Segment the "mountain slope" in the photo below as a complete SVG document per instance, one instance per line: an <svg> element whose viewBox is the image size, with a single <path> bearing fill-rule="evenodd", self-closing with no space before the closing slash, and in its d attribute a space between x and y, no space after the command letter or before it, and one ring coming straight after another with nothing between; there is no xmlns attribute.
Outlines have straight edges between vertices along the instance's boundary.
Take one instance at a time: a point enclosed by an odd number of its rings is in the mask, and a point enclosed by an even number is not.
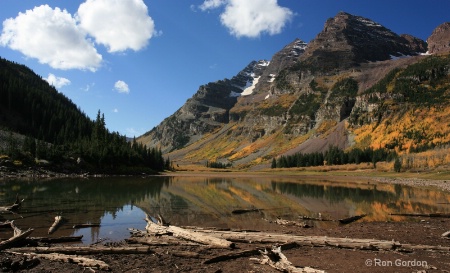
<svg viewBox="0 0 450 273"><path fill-rule="evenodd" d="M449 96L449 61L446 44L450 35L445 24L439 27L434 39L430 37L434 48L439 48L440 55L426 57L427 43L410 35L398 35L370 19L341 12L326 22L324 29L308 45L298 39L274 55L270 63L261 73L251 95L238 97L233 106L228 109L228 119L176 148L171 147L169 157L181 163L216 161L232 164L236 167L245 168L268 163L275 157L298 152L324 152L331 144L344 149L373 147L391 149L400 154L436 147L443 147L448 143L448 124L450 109ZM429 128L422 122L409 122L415 113L424 116L430 110L438 119L426 120ZM158 143L162 139L152 132L138 139L146 143ZM164 122L156 128L166 128ZM172 134L171 138L176 138L178 134Z"/></svg>
<svg viewBox="0 0 450 273"><path fill-rule="evenodd" d="M160 151L156 149L150 149L136 142L130 144L125 137L107 130L104 117L99 111L95 121L90 120L75 104L27 67L0 58L0 167L6 164L4 158L8 157L19 162L24 162L27 168L36 165L36 158L55 162L51 167L56 167L57 172L79 172L84 171L118 173L125 173L162 171L165 166L165 162Z"/></svg>

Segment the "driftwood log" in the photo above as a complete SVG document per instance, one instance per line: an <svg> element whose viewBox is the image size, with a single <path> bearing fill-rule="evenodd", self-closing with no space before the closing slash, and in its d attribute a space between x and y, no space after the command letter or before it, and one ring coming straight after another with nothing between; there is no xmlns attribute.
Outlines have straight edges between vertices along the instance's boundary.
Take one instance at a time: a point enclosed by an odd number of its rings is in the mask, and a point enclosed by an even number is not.
<svg viewBox="0 0 450 273"><path fill-rule="evenodd" d="M220 248L234 248L235 244L231 242L221 238L210 236L206 234L197 233L193 231L184 229L176 226L164 226L156 224L151 220L147 214L147 224L146 229L147 231L156 235L171 235L175 237L184 239L190 241L196 242L202 244Z"/></svg>
<svg viewBox="0 0 450 273"><path fill-rule="evenodd" d="M250 260L256 261L261 264L267 264L276 269L283 272L298 273L325 273L325 271L319 270L309 267L296 267L292 265L292 264L282 252L280 247L274 247L270 250L260 251L263 257L262 259L254 258Z"/></svg>
<svg viewBox="0 0 450 273"><path fill-rule="evenodd" d="M63 221L63 217L59 215L57 216L55 216L55 218L54 222L50 228L49 227L48 234L51 234L56 231L56 230L62 222Z"/></svg>
<svg viewBox="0 0 450 273"><path fill-rule="evenodd" d="M14 236L4 241L0 242L0 250L8 249L9 248L13 247L28 237L33 231L33 229L29 229L25 231L23 231L17 227L15 226L14 221L10 221L12 222L9 222L10 226L12 227L14 231Z"/></svg>
<svg viewBox="0 0 450 273"><path fill-rule="evenodd" d="M59 253L71 255L84 255L107 254L140 254L155 253L150 247L143 246L129 247L117 247L95 246L96 247L88 246L52 246L50 247L25 247L10 249L14 252L27 253L37 253L42 254L55 253Z"/></svg>
<svg viewBox="0 0 450 273"><path fill-rule="evenodd" d="M311 228L311 226L304 222L291 221L282 219L280 218L278 218L273 222L279 225L288 226L296 226L304 228Z"/></svg>
<svg viewBox="0 0 450 273"><path fill-rule="evenodd" d="M21 201L17 193L15 203L9 206L0 206L0 213L6 213L6 212L10 213L17 214L20 208L21 208L22 202L26 199L22 199Z"/></svg>
<svg viewBox="0 0 450 273"><path fill-rule="evenodd" d="M34 241L34 242L51 243L59 243L74 242L81 241L83 237L82 235L80 236L63 236L54 238L48 237L28 237L27 240Z"/></svg>
<svg viewBox="0 0 450 273"><path fill-rule="evenodd" d="M9 252L13 254L26 256L32 258L46 259L48 260L61 262L74 263L84 267L96 269L109 271L110 269L109 265L104 262L100 260L83 257L78 256L74 255L69 255L57 253L43 254L31 253Z"/></svg>

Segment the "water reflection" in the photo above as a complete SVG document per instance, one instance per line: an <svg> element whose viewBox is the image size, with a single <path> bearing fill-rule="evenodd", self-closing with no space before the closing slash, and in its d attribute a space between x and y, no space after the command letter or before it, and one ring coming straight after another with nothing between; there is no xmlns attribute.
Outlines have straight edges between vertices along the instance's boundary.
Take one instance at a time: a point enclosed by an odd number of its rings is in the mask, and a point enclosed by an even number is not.
<svg viewBox="0 0 450 273"><path fill-rule="evenodd" d="M21 213L22 218L11 214L3 214L3 220L14 219L18 226L24 228L31 227L35 229L33 236L46 236L55 215L60 214L68 221L51 236L56 237L60 236L83 235L86 245L103 239L118 240L128 237L130 227L141 229L145 228L144 213L161 214L174 225L189 225L227 227L246 229L258 229L268 225L266 218L270 220L279 217L297 221L299 215L316 216L320 213L324 217L337 219L359 214L369 214L365 221L380 220L404 220L404 218L390 216L389 213L427 213L442 212L449 213L450 194L439 190L423 189L397 185L375 185L364 183L349 183L293 179L272 179L261 177L233 178L174 177L76 179L59 179L48 181L0 181L0 205L8 205L14 202L16 194L25 199ZM101 227L73 230L72 225L83 223L101 223ZM257 208L259 212L236 215L232 214L231 210ZM2 230L0 236L5 239L10 236L10 231Z"/></svg>

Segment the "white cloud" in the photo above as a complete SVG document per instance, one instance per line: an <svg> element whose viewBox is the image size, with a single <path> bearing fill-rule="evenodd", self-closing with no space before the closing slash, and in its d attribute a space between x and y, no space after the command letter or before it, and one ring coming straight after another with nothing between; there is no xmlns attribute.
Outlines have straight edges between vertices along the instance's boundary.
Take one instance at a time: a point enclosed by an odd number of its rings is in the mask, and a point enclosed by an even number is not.
<svg viewBox="0 0 450 273"><path fill-rule="evenodd" d="M130 49L137 51L141 49L147 45L148 41L155 33L155 27L154 22L148 14L148 10L143 0L88 0L80 5L76 16L82 28L95 38L96 43L107 46L109 52L121 52Z"/></svg>
<svg viewBox="0 0 450 273"><path fill-rule="evenodd" d="M49 73L48 77L43 79L46 81L51 85L58 89L64 87L62 86L70 85L71 81L65 78L61 77L56 77L54 74L50 73Z"/></svg>
<svg viewBox="0 0 450 273"><path fill-rule="evenodd" d="M114 108L113 111L114 113L118 113L120 111L116 108Z"/></svg>
<svg viewBox="0 0 450 273"><path fill-rule="evenodd" d="M203 11L220 7L220 6L225 5L225 11L220 15L221 23L228 28L231 34L239 38L243 36L253 38L259 37L263 33L267 33L271 35L279 34L283 28L292 18L294 14L290 9L279 6L276 0L253 0L249 1L237 0L205 0L199 8Z"/></svg>
<svg viewBox="0 0 450 273"><path fill-rule="evenodd" d="M211 9L217 8L225 4L226 4L226 0L205 0L203 4L198 7L203 11L205 11Z"/></svg>
<svg viewBox="0 0 450 273"><path fill-rule="evenodd" d="M86 87L80 89L83 90L84 92L88 92L91 88L95 86L95 83L90 83L92 84L87 84Z"/></svg>
<svg viewBox="0 0 450 273"><path fill-rule="evenodd" d="M130 90L128 84L127 84L123 81L120 80L116 82L114 86L114 90L115 90L120 93L122 93L129 94Z"/></svg>
<svg viewBox="0 0 450 273"><path fill-rule="evenodd" d="M66 10L62 10L58 8L53 9L47 5L42 5L24 13L19 13L17 17L6 19L3 23L3 29L0 38L0 45L7 46L24 54L25 56L38 59L40 63L47 64L56 69L76 69L96 71L100 67L102 60L102 56L98 53L93 45L86 37L84 32L78 27L74 18Z"/></svg>

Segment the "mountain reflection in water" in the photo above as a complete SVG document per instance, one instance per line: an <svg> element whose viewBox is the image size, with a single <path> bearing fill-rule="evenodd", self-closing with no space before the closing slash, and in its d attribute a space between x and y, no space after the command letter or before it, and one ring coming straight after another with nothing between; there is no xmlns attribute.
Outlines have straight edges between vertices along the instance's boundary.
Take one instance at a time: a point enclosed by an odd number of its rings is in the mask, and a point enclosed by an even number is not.
<svg viewBox="0 0 450 273"><path fill-rule="evenodd" d="M145 229L145 212L153 215L160 214L172 224L183 226L225 227L243 229L260 229L269 224L268 220L272 220L281 217L288 220L298 220L301 215L317 217L320 212L323 218L338 219L360 214L369 214L363 221L409 220L401 217L388 215L392 213L450 213L450 193L437 190L387 184L374 185L362 183L338 182L318 180L302 180L301 178L277 179L261 177L231 178L179 177L160 176L143 178L127 177L76 179L56 179L45 181L13 180L0 182L0 205L9 205L13 203L17 194L25 200L19 215L2 214L3 220L15 220L16 225L23 229L34 228L33 237L45 236L56 215L61 215L67 220L51 237L83 235L83 243L88 244L103 240L117 241L129 237L128 228ZM80 229L72 229L73 224L101 223L100 227ZM260 209L259 211L237 215L230 213L235 209ZM0 238L9 238L13 232L3 228L0 232ZM319 222L314 225L326 225L331 223Z"/></svg>

